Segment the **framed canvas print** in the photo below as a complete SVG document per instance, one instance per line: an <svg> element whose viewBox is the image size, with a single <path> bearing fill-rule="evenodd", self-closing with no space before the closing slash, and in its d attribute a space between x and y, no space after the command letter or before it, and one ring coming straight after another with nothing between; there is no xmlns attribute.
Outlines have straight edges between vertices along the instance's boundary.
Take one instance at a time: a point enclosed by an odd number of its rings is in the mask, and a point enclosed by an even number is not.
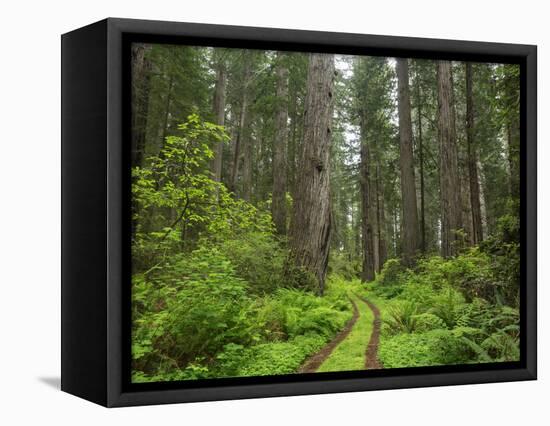
<svg viewBox="0 0 550 426"><path fill-rule="evenodd" d="M119 406L536 379L536 46L117 19L107 19L62 36L62 390L101 404Z"/></svg>

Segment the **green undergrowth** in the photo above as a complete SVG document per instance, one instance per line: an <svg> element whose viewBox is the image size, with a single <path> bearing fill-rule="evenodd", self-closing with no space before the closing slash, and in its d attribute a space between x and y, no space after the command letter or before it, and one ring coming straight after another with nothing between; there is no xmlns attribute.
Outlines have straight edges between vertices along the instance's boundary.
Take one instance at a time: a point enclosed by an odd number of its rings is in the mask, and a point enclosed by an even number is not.
<svg viewBox="0 0 550 426"><path fill-rule="evenodd" d="M455 258L446 259L436 256L420 259L413 270L403 267L398 260L389 260L374 282L367 285L369 297L381 310L382 327L378 355L385 368L448 365L511 361L519 361L519 313L516 296L510 286L518 284L508 277L502 278L499 271L504 260L500 252L496 254L476 247L463 252ZM496 244L488 240L487 245Z"/></svg>
<svg viewBox="0 0 550 426"><path fill-rule="evenodd" d="M348 290L345 280L334 276L328 280L326 293L322 298L304 290L289 288L280 288L273 292L260 295L250 292L248 282L239 277L231 262L220 252L198 250L191 259L181 258L173 267L178 280L170 280L165 277L159 282L151 283L142 278L134 282L134 319L133 348L134 368L133 381L140 382L286 374L296 372L308 357L319 350L338 333L352 316L352 309L347 296ZM160 282L171 284L160 287Z"/></svg>

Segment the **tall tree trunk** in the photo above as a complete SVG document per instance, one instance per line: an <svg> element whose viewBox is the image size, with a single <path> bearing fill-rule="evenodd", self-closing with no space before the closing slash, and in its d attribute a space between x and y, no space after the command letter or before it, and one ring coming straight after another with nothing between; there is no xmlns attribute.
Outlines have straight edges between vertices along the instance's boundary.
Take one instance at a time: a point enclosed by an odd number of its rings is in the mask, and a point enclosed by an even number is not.
<svg viewBox="0 0 550 426"><path fill-rule="evenodd" d="M241 166L241 157L245 156L248 150L248 139L250 135L248 107L249 107L249 82L251 71L251 67L249 53L245 51L244 56L244 61L242 77L242 94L239 118L239 129L236 137L230 182L230 190L233 192L237 192L237 182ZM243 181L244 179L244 169L243 171ZM244 168L244 160L243 162L243 170Z"/></svg>
<svg viewBox="0 0 550 426"><path fill-rule="evenodd" d="M295 91L291 95L292 100L290 103L290 109L289 113L290 119L290 138L287 151L288 157L287 180L287 186L291 194L293 194L296 180L296 159L298 155L298 122L299 118L298 109L298 97Z"/></svg>
<svg viewBox="0 0 550 426"><path fill-rule="evenodd" d="M466 108L467 148L469 179L469 186L472 226L472 242L475 246L483 240L483 235L480 200L480 189L477 165L477 151L474 136L474 112L472 64L468 62L466 65Z"/></svg>
<svg viewBox="0 0 550 426"><path fill-rule="evenodd" d="M368 145L367 136L365 111L362 111L360 127L361 133L360 168L361 209L361 224L362 246L362 269L361 278L363 282L368 282L374 280L375 276L374 236L374 231L372 222L371 207L373 197L372 195L370 171L370 150Z"/></svg>
<svg viewBox="0 0 550 426"><path fill-rule="evenodd" d="M247 54L247 64L245 68L245 86L247 108L245 116L245 120L241 129L242 163L242 186L241 190L242 198L247 201L251 200L253 181L253 156L255 144L255 140L252 136L251 127L252 120L250 116L250 111L248 107L250 102L250 84L252 72L251 65L251 57Z"/></svg>
<svg viewBox="0 0 550 426"><path fill-rule="evenodd" d="M219 57L216 67L216 81L214 89L213 105L213 109L217 125L224 126L225 122L225 109L226 87L226 72L225 65L222 59ZM211 168L213 179L217 182L221 181L223 155L223 143L217 142L214 148L214 157L211 163Z"/></svg>
<svg viewBox="0 0 550 426"><path fill-rule="evenodd" d="M415 184L412 133L411 112L409 88L408 63L408 59L398 58L397 63L398 91L399 128L400 140L400 158L401 188L403 215L403 237L402 241L403 259L406 265L411 266L414 261L414 257L419 246L418 241L418 222L417 201Z"/></svg>
<svg viewBox="0 0 550 426"><path fill-rule="evenodd" d="M304 141L302 145L299 175L297 182L289 237L290 261L296 266L312 274L317 282L319 294L323 295L328 262L331 227L329 186L330 170L330 152L333 103L333 87L335 75L334 56L326 54L311 54L309 58L304 118Z"/></svg>
<svg viewBox="0 0 550 426"><path fill-rule="evenodd" d="M377 272L380 272L387 258L387 253L385 231L384 227L385 225L384 196L383 192L381 190L380 179L380 170L379 159L377 159L376 170L376 214L378 250L378 261L376 267Z"/></svg>
<svg viewBox="0 0 550 426"><path fill-rule="evenodd" d="M477 164L477 173L479 178L480 200L481 223L482 227L482 237L487 236L488 234L488 225L487 216L486 201L484 187L485 186L484 181L484 173L481 162L478 157Z"/></svg>
<svg viewBox="0 0 550 426"><path fill-rule="evenodd" d="M131 162L132 166L141 166L143 162L146 138L147 122L150 86L151 71L152 67L151 62L147 59L146 53L151 47L141 44L136 44L132 46L132 112L132 139Z"/></svg>
<svg viewBox="0 0 550 426"><path fill-rule="evenodd" d="M441 220L441 253L443 257L449 257L455 255L458 249L459 238L457 231L462 228L461 211L461 199L460 182L458 174L458 166L455 124L455 113L453 103L453 87L451 69L452 64L448 61L438 61L437 66L438 98L438 125L440 168Z"/></svg>
<svg viewBox="0 0 550 426"><path fill-rule="evenodd" d="M275 137L273 145L273 180L272 203L272 215L276 230L279 235L285 235L287 218L286 200L287 170L286 151L288 136L288 70L284 64L284 55L279 52L276 71L277 85L277 107Z"/></svg>
<svg viewBox="0 0 550 426"><path fill-rule="evenodd" d="M510 196L514 198L519 198L519 178L520 180L519 171L519 143L520 138L519 121L514 118L508 118L509 121L507 125L507 139L508 155L510 174Z"/></svg>
<svg viewBox="0 0 550 426"><path fill-rule="evenodd" d="M416 72L417 79L416 84L416 88L417 120L417 130L418 134L417 141L417 146L419 163L420 183L420 249L422 253L426 253L426 232L425 209L425 187L424 164L424 152L423 139L422 104L421 87L419 79L418 69Z"/></svg>
<svg viewBox="0 0 550 426"><path fill-rule="evenodd" d="M172 91L174 83L174 76L170 73L168 84L168 88L166 94L163 115L162 127L160 129L160 135L159 148L158 152L161 152L164 146L167 134L169 122L171 104L172 100Z"/></svg>
<svg viewBox="0 0 550 426"><path fill-rule="evenodd" d="M132 80L131 84L132 112L132 126L131 167L141 167L143 163L145 152L150 85L152 64L146 57L146 53L151 47L141 44L136 44L132 46ZM131 239L134 238L138 226L137 217L137 201L133 198L131 204L132 215L131 228Z"/></svg>
<svg viewBox="0 0 550 426"><path fill-rule="evenodd" d="M507 111L506 116L507 123L506 125L508 152L508 157L510 172L510 194L512 198L517 200L519 198L520 182L520 160L519 156L520 144L520 116L519 112L520 108L519 104L520 100L519 85L516 78L509 70L505 68L504 89L505 102Z"/></svg>
<svg viewBox="0 0 550 426"><path fill-rule="evenodd" d="M399 210L397 206L395 206L393 210L393 225L394 247L394 256L397 257L399 256L401 251L400 246L400 228L401 228L398 216L399 212Z"/></svg>

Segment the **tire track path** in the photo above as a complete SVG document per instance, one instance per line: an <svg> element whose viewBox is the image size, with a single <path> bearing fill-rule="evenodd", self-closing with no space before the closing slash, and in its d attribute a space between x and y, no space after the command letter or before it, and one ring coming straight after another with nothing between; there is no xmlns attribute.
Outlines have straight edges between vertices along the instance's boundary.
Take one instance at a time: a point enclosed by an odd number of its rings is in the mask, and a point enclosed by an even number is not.
<svg viewBox="0 0 550 426"><path fill-rule="evenodd" d="M321 365L331 354L336 347L348 336L359 317L359 312L356 303L351 298L349 299L352 304L354 312L352 318L348 321L343 329L325 346L318 352L306 360L306 361L298 371L298 373L315 373Z"/></svg>
<svg viewBox="0 0 550 426"><path fill-rule="evenodd" d="M365 369L380 369L384 367L378 358L378 349L380 337L381 323L380 315L380 311L377 306L365 298L360 296L356 294L357 297L362 301L367 304L373 313L374 317L373 326L373 330L370 337L366 352Z"/></svg>
<svg viewBox="0 0 550 426"><path fill-rule="evenodd" d="M353 316L346 324L344 328L325 346L319 351L307 359L297 373L313 373L319 370L321 366L331 355L336 348L347 338L354 328L360 326L364 327L364 323L356 324L362 314L365 314L363 308L361 313L356 304L360 302L367 305L373 315L372 330L369 337L368 343L363 341L362 345L366 344L365 359L363 367L350 368L350 370L359 369L382 369L383 365L378 359L378 349L380 337L380 330L381 326L380 311L378 307L367 299L353 292L354 298L349 298L353 308Z"/></svg>

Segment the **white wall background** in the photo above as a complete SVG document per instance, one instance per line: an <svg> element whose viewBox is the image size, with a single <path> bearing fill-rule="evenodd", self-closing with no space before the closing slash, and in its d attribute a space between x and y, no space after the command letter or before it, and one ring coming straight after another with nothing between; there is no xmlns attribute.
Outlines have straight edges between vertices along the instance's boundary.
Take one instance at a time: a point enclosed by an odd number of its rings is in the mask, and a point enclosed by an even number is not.
<svg viewBox="0 0 550 426"><path fill-rule="evenodd" d="M548 14L543 1L463 0L454 2L411 0L350 1L294 0L250 1L241 0L175 1L156 0L16 1L1 2L0 102L0 423L5 424L154 425L172 424L307 425L367 424L388 425L548 424L549 374L545 358L548 354L550 338L548 327L549 312L547 282L549 277L547 241L550 237L550 226L544 218L550 213L550 198L545 196L550 180L547 165L550 153L548 117L550 113L548 76L550 72ZM539 242L539 382L530 382L251 400L107 410L58 391L60 344L60 34L109 16L363 33L539 44L539 189Z"/></svg>

